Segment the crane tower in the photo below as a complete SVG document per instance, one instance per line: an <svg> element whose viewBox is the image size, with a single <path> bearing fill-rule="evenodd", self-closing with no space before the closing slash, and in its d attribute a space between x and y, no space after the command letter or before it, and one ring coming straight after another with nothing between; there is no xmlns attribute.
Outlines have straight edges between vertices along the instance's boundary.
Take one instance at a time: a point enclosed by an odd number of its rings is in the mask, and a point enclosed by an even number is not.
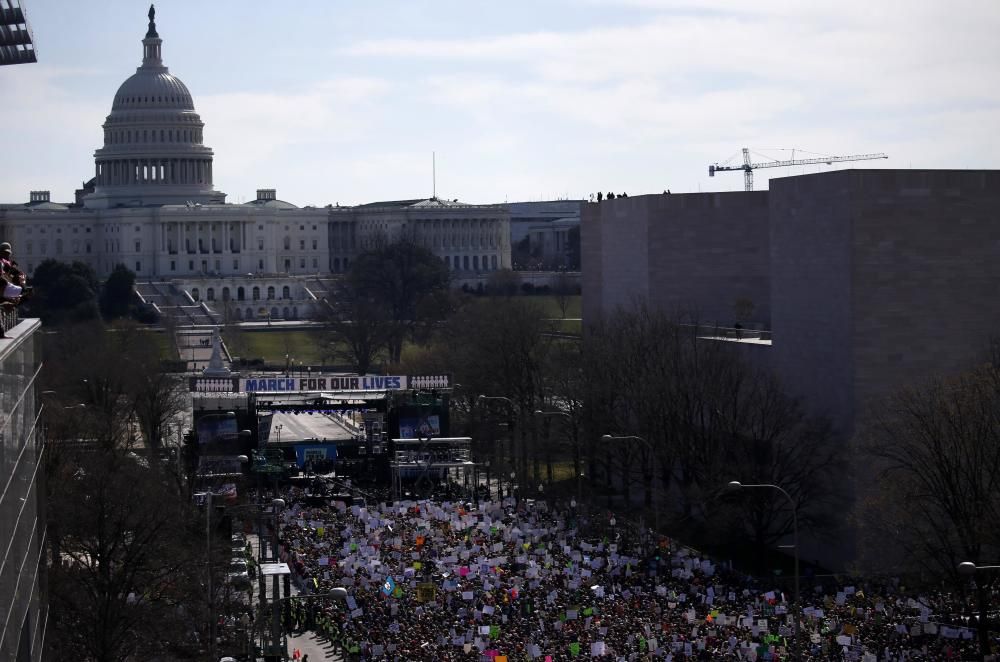
<svg viewBox="0 0 1000 662"><path fill-rule="evenodd" d="M713 178L716 172L736 171L740 170L744 171L745 191L753 191L753 170L760 168L785 167L798 165L821 164L829 165L836 162L842 162L881 159L888 159L887 155L883 153L853 155L843 156L830 156L818 158L767 161L755 163L751 162L749 148L742 148L743 164L739 165L721 165L717 163L709 166L709 176Z"/></svg>

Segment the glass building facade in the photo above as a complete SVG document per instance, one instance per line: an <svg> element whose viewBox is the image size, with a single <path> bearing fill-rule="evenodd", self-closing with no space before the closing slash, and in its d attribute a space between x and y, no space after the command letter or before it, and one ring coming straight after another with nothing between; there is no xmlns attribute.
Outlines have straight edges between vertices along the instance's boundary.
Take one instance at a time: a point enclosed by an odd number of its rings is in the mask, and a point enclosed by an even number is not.
<svg viewBox="0 0 1000 662"><path fill-rule="evenodd" d="M45 554L46 531L44 473L42 462L43 437L39 429L39 410L36 391L41 362L39 320L25 319L8 331L0 342L0 660L26 662L42 659L47 621L46 571Z"/></svg>

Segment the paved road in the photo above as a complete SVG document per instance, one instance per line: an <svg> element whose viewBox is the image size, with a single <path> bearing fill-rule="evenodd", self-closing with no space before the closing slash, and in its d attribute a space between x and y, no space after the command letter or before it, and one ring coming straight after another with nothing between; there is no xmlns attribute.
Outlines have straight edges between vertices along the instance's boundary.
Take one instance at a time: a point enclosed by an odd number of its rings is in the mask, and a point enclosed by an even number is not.
<svg viewBox="0 0 1000 662"><path fill-rule="evenodd" d="M292 414L275 413L272 418L268 438L268 442L287 441L297 441L309 439L344 440L349 439L353 436L342 426L329 416L318 414L311 415L306 413Z"/></svg>

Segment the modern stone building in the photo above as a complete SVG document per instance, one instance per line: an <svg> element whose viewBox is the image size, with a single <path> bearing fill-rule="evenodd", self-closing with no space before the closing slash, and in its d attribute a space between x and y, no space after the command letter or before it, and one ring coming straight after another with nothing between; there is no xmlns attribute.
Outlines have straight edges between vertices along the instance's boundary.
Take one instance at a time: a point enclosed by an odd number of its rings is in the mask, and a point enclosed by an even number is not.
<svg viewBox="0 0 1000 662"><path fill-rule="evenodd" d="M585 322L605 313L642 302L702 324L730 327L736 325L766 327L770 324L770 278L767 192L729 192L701 194L660 194L621 198L582 205L583 314Z"/></svg>
<svg viewBox="0 0 1000 662"><path fill-rule="evenodd" d="M672 313L693 313L702 324L761 329L745 353L774 370L792 393L802 397L812 411L829 415L842 434L850 435L867 403L922 378L960 371L983 356L990 339L1000 336L1000 171L846 170L771 180L770 191L639 196L584 205L582 217L584 323L642 301Z"/></svg>
<svg viewBox="0 0 1000 662"><path fill-rule="evenodd" d="M205 142L204 127L187 86L164 66L162 45L151 10L139 68L116 91L104 127L104 144L95 151L95 176L83 185L72 204L53 201L48 190L31 191L28 203L0 204L0 237L12 244L18 261L30 272L46 259L86 262L103 278L121 263L137 274L138 281L156 284L144 291L152 299L168 295L188 301L205 301L207 292L244 291L249 302L255 279L266 278L280 291L288 290L293 297L275 309L299 312L296 317L308 317L316 298L306 280L347 270L355 254L371 245L376 235L401 236L404 231L426 245L454 270L471 273L490 271L510 266L509 212L501 206L460 204L435 198L347 207L300 207L279 199L275 188L259 188L256 200L243 204L225 204L226 195L214 188L213 151Z"/></svg>
<svg viewBox="0 0 1000 662"><path fill-rule="evenodd" d="M788 387L849 431L868 404L892 391L931 376L959 372L985 356L991 338L1000 338L1000 171L896 170L848 170L776 179L770 184L772 365Z"/></svg>

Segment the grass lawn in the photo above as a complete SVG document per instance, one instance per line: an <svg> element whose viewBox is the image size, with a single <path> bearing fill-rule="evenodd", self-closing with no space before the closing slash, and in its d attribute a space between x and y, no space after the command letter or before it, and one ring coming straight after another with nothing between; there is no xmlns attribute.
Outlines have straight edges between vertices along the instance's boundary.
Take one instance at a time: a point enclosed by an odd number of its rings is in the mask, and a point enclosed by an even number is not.
<svg viewBox="0 0 1000 662"><path fill-rule="evenodd" d="M261 330L261 331L241 329L236 335L228 340L228 347L231 354L249 360L260 358L270 365L284 365L286 355L297 364L308 364L317 365L323 363L323 358L317 345L313 331L304 329L273 331Z"/></svg>
<svg viewBox="0 0 1000 662"><path fill-rule="evenodd" d="M164 332L156 332L150 331L149 335L157 347L159 355L161 360L172 361L178 359L177 349L172 335Z"/></svg>
<svg viewBox="0 0 1000 662"><path fill-rule="evenodd" d="M329 358L323 356L315 340L314 331L306 329L276 330L252 330L243 328L226 337L227 347L232 355L248 360L262 359L269 365L284 365L286 355L298 364L317 365L330 362ZM543 308L545 316L555 319L563 318L555 296L550 295L538 296L523 295L524 300L538 304ZM581 333L581 322L565 320L554 323L556 330L571 333ZM581 313L580 295L569 297L566 318L579 318ZM176 358L176 350L165 334L154 334L161 345L161 353L165 356L164 344L169 351L172 358ZM409 348L408 342L404 347L404 355Z"/></svg>
<svg viewBox="0 0 1000 662"><path fill-rule="evenodd" d="M563 318L562 312L558 304L557 297L552 295L541 295L537 296L525 295L526 300L538 302L544 309L547 317L556 318ZM581 295L568 296L568 303L565 317L570 318L581 318Z"/></svg>

